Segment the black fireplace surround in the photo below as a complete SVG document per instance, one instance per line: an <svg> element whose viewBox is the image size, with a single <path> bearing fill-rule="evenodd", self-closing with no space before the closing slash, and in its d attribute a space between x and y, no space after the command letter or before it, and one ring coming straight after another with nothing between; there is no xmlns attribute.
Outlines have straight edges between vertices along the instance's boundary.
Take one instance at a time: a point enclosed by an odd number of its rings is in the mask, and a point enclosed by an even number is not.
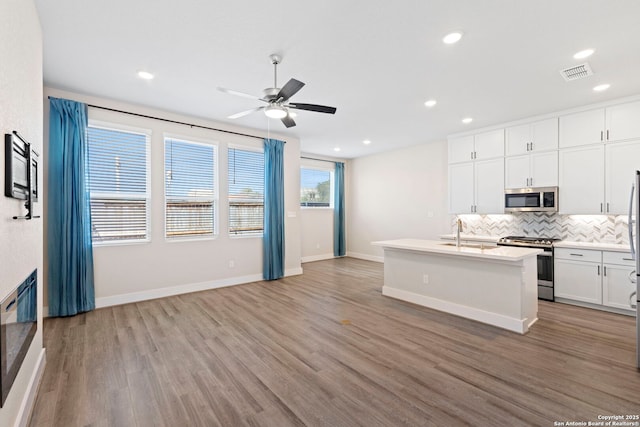
<svg viewBox="0 0 640 427"><path fill-rule="evenodd" d="M26 355L37 329L37 269L31 273L27 279L23 282L0 303L0 408L3 406L13 383Z"/></svg>

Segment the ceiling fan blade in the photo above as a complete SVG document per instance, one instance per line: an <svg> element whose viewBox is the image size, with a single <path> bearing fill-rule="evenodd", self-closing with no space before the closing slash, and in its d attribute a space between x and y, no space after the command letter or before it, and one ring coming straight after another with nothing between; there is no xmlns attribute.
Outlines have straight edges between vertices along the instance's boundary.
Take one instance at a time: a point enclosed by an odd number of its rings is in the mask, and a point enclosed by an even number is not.
<svg viewBox="0 0 640 427"><path fill-rule="evenodd" d="M305 84L304 83L292 78L283 86L276 97L277 102L285 102L291 97L299 91Z"/></svg>
<svg viewBox="0 0 640 427"><path fill-rule="evenodd" d="M256 108L244 111L228 116L227 118L232 119L243 117L250 114L264 109L266 107L258 107Z"/></svg>
<svg viewBox="0 0 640 427"><path fill-rule="evenodd" d="M293 104L286 105L286 107L295 109L311 111L331 114L335 114L337 109L334 107L319 105L313 104L295 103L291 103Z"/></svg>
<svg viewBox="0 0 640 427"><path fill-rule="evenodd" d="M225 88L219 87L217 89L222 92L237 96L255 100L262 100L261 98L256 96L237 91Z"/></svg>
<svg viewBox="0 0 640 427"><path fill-rule="evenodd" d="M296 126L296 124L294 120L288 115L281 119L281 120L286 127L288 128Z"/></svg>

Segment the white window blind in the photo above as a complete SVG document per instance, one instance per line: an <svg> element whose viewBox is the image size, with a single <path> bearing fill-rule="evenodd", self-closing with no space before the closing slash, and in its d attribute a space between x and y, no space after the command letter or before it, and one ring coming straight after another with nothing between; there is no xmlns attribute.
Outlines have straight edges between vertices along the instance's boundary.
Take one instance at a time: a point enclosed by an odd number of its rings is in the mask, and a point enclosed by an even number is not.
<svg viewBox="0 0 640 427"><path fill-rule="evenodd" d="M202 237L209 237L215 235L216 213L216 202L217 198L215 181L216 147L211 145L169 138L165 138L165 234L167 238Z"/></svg>
<svg viewBox="0 0 640 427"><path fill-rule="evenodd" d="M301 181L300 203L302 207L331 207L332 181L333 173L329 170L324 170L302 167L301 170Z"/></svg>
<svg viewBox="0 0 640 427"><path fill-rule="evenodd" d="M92 240L97 243L102 242L131 241L148 240L148 209L149 203L148 166L149 134L139 133L90 125L87 130L87 181L89 186L92 228Z"/></svg>
<svg viewBox="0 0 640 427"><path fill-rule="evenodd" d="M229 233L233 235L262 235L263 231L264 201L264 155L262 151L234 148L229 148L228 155L229 210Z"/></svg>

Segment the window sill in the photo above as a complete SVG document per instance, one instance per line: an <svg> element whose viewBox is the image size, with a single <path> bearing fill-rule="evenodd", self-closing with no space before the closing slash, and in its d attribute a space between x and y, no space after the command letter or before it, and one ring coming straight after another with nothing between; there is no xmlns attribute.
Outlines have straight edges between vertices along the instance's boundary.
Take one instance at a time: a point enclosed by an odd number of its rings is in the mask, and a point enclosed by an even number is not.
<svg viewBox="0 0 640 427"><path fill-rule="evenodd" d="M169 238L165 237L164 241L168 243L174 243L193 242L208 241L217 240L218 236L219 235L211 235L213 236L199 237L181 237Z"/></svg>
<svg viewBox="0 0 640 427"><path fill-rule="evenodd" d="M95 248L103 247L122 246L128 246L143 245L151 243L151 239L144 239L146 240L116 241L96 242L92 242L92 246Z"/></svg>

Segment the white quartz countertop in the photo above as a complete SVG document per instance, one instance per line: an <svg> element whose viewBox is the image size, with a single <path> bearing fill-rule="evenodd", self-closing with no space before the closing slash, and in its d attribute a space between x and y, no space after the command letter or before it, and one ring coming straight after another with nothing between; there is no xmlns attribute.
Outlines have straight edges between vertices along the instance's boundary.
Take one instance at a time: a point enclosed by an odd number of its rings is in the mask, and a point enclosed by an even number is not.
<svg viewBox="0 0 640 427"><path fill-rule="evenodd" d="M531 256L535 256L539 253L544 252L540 249L504 246L495 247L491 245L487 248L481 248L479 242L471 245L457 247L449 242L415 239L398 239L396 240L380 241L372 242L372 245L387 248L406 250L420 252L434 253L466 257L471 257L513 262L520 261Z"/></svg>
<svg viewBox="0 0 640 427"><path fill-rule="evenodd" d="M482 235L467 234L461 233L460 236L461 240L468 241L487 242L491 242L496 243L500 238L500 236ZM446 234L438 236L442 239L447 240L455 240L456 235L452 233L453 234Z"/></svg>
<svg viewBox="0 0 640 427"><path fill-rule="evenodd" d="M587 242L558 241L560 242L554 242L554 248L567 248L584 249L601 250L621 252L630 253L630 246L621 244L609 243Z"/></svg>

